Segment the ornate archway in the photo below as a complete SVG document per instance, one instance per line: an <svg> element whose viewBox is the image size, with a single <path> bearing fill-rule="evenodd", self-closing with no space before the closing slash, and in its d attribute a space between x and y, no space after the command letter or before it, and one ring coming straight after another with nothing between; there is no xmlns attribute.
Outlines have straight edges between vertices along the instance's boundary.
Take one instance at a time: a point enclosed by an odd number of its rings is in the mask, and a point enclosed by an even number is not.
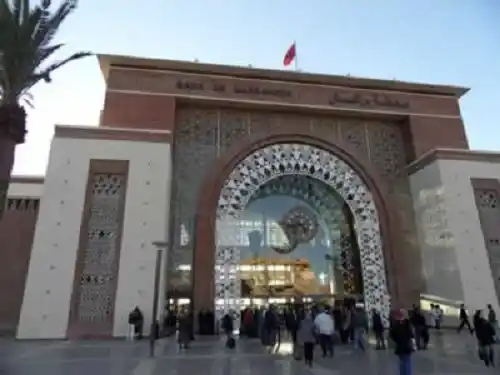
<svg viewBox="0 0 500 375"><path fill-rule="evenodd" d="M301 143L279 143L266 146L252 152L237 164L225 181L220 192L217 208L216 219L215 288L215 304L218 315L230 309L239 311L241 292L241 284L238 278L239 252L238 247L222 246L219 236L228 223L239 217L254 194L262 186L271 180L281 176L292 175L303 175L323 182L335 190L348 206L354 218L354 227L360 252L365 306L368 311L374 308L381 310L384 316L389 316L390 302L387 287L378 211L372 195L364 181L352 167L339 157L321 148Z"/></svg>

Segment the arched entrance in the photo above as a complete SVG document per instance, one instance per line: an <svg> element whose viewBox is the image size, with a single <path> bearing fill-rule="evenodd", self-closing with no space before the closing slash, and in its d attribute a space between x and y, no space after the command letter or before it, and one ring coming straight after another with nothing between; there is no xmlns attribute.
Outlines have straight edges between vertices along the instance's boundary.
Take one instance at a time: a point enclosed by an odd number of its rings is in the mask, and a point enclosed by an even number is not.
<svg viewBox="0 0 500 375"><path fill-rule="evenodd" d="M328 201L334 201L340 207L346 207L352 216L352 225L355 241L349 241L350 245L355 244L359 252L360 269L365 306L368 311L376 307L387 317L390 304L386 281L384 258L382 250L379 217L372 195L364 181L352 167L339 157L321 148L301 143L279 143L266 146L252 152L237 164L226 179L221 189L218 202L215 228L216 234L215 272L214 276L216 316L219 316L230 309L239 312L242 298L240 265L241 261L241 245L237 237L242 235L234 225L242 216L250 203L266 193L273 185L286 186L281 180L286 179L298 191L296 195L305 198L310 195L308 202L314 206L315 200L320 202L313 210L326 211L324 222L329 222L330 230L336 226L340 228L348 217L343 210L332 210L332 206ZM295 219L306 223L308 219L307 209L295 212ZM317 194L321 188L307 190L314 185L323 187L324 191L330 190L336 194ZM311 234L301 233L306 241L314 239ZM312 223L308 228L314 232L316 224Z"/></svg>

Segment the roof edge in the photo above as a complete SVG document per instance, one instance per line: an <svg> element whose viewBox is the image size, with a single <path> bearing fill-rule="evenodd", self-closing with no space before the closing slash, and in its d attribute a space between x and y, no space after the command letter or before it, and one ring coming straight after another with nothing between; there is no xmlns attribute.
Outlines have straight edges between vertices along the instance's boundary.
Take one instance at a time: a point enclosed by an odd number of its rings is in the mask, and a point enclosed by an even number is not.
<svg viewBox="0 0 500 375"><path fill-rule="evenodd" d="M10 180L10 184L43 184L45 179L45 176L41 175L12 175Z"/></svg>
<svg viewBox="0 0 500 375"><path fill-rule="evenodd" d="M408 174L413 174L438 160L459 160L475 162L500 163L500 152L477 150L462 149L444 148L435 148L426 152L417 159L410 163L405 167Z"/></svg>
<svg viewBox="0 0 500 375"><path fill-rule="evenodd" d="M149 70L177 71L186 73L207 74L253 79L261 79L281 81L296 83L314 84L334 86L342 86L362 89L381 90L389 90L421 94L449 96L459 98L466 94L470 89L466 87L450 85L416 83L403 81L334 75L304 72L296 72L272 69L259 69L246 67L173 60L159 59L117 55L96 54L106 83L111 66L118 66L132 69Z"/></svg>

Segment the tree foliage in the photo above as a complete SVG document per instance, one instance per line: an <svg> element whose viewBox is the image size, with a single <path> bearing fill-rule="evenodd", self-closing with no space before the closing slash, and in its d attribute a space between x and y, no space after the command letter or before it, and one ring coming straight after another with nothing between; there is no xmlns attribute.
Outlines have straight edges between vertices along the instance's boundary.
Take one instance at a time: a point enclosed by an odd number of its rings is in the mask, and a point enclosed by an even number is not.
<svg viewBox="0 0 500 375"><path fill-rule="evenodd" d="M50 0L40 0L39 5L32 5L30 0L0 0L0 105L5 106L19 105L21 99L30 105L30 89L40 81L50 82L52 73L69 62L92 55L88 52L79 52L61 60L53 60L54 55L65 45L60 43L54 43L55 36L66 19L77 7L78 0L65 0L52 12Z"/></svg>

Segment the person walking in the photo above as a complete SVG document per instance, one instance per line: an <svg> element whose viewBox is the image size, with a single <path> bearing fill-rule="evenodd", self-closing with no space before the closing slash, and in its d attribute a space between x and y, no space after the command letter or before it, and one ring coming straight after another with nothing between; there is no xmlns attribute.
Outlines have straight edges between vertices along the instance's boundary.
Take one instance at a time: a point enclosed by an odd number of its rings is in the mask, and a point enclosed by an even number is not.
<svg viewBox="0 0 500 375"><path fill-rule="evenodd" d="M316 317L314 321L315 326L319 335L319 342L323 353L323 357L329 356L333 357L334 353L333 342L334 328L334 324L332 316L326 312L322 306L319 309L319 313Z"/></svg>
<svg viewBox="0 0 500 375"><path fill-rule="evenodd" d="M280 328L280 324L279 319L275 310L274 306L271 305L265 313L263 320L264 320L263 325L263 331L264 341L263 339L264 346L268 347L269 351L273 352L276 348L276 345L278 341Z"/></svg>
<svg viewBox="0 0 500 375"><path fill-rule="evenodd" d="M393 316L393 320L390 332L390 337L393 343L394 343L395 353L399 360L399 375L412 375L412 364L411 357L414 350L413 334L410 322L406 312L404 309L394 311Z"/></svg>
<svg viewBox="0 0 500 375"><path fill-rule="evenodd" d="M440 306L440 305L435 304L431 306L431 311L432 327L439 331L441 327L441 324L443 316L443 311Z"/></svg>
<svg viewBox="0 0 500 375"><path fill-rule="evenodd" d="M494 358L494 354L493 345L495 341L495 331L492 325L485 319L484 319L480 310L477 310L474 315L473 319L473 323L476 337L478 345L478 354L480 359L484 362L487 367L495 367Z"/></svg>
<svg viewBox="0 0 500 375"><path fill-rule="evenodd" d="M352 325L354 332L354 345L359 349L364 352L366 351L366 334L369 325L367 316L364 310L360 307L356 307L353 314Z"/></svg>
<svg viewBox="0 0 500 375"><path fill-rule="evenodd" d="M316 340L316 328L310 311L307 311L303 320L299 324L297 335L297 351L301 349L303 350L303 355L306 366L312 367L314 358L314 351Z"/></svg>
<svg viewBox="0 0 500 375"><path fill-rule="evenodd" d="M179 313L177 317L176 328L176 337L178 345L178 351L182 350L182 349L186 350L189 348L189 344L191 340L191 326L189 316L185 310L184 310Z"/></svg>
<svg viewBox="0 0 500 375"><path fill-rule="evenodd" d="M224 333L226 337L226 347L230 349L234 349L235 347L235 340L233 335L234 329L234 324L233 311L229 311L223 316L222 321L222 328Z"/></svg>
<svg viewBox="0 0 500 375"><path fill-rule="evenodd" d="M376 350L385 350L386 346L385 345L384 333L385 329L380 313L375 309L373 309L372 312L372 329L375 336L376 344Z"/></svg>
<svg viewBox="0 0 500 375"><path fill-rule="evenodd" d="M143 329L144 319L143 314L139 307L137 305L130 313L128 319L128 321L129 325L133 327L133 339L141 340L143 336Z"/></svg>
<svg viewBox="0 0 500 375"><path fill-rule="evenodd" d="M461 304L460 308L459 317L460 323L457 331L459 334L466 325L469 330L471 335L473 334L473 329L469 321L468 313L467 312L464 304Z"/></svg>
<svg viewBox="0 0 500 375"><path fill-rule="evenodd" d="M417 349L420 350L426 350L428 345L429 339L428 329L425 317L419 307L414 306L412 312L410 320L412 325L413 326Z"/></svg>
<svg viewBox="0 0 500 375"><path fill-rule="evenodd" d="M487 305L488 313L488 321L491 325L492 326L494 331L495 331L495 341L496 343L499 339L498 334L498 323L495 310L493 308L491 304L489 304Z"/></svg>

